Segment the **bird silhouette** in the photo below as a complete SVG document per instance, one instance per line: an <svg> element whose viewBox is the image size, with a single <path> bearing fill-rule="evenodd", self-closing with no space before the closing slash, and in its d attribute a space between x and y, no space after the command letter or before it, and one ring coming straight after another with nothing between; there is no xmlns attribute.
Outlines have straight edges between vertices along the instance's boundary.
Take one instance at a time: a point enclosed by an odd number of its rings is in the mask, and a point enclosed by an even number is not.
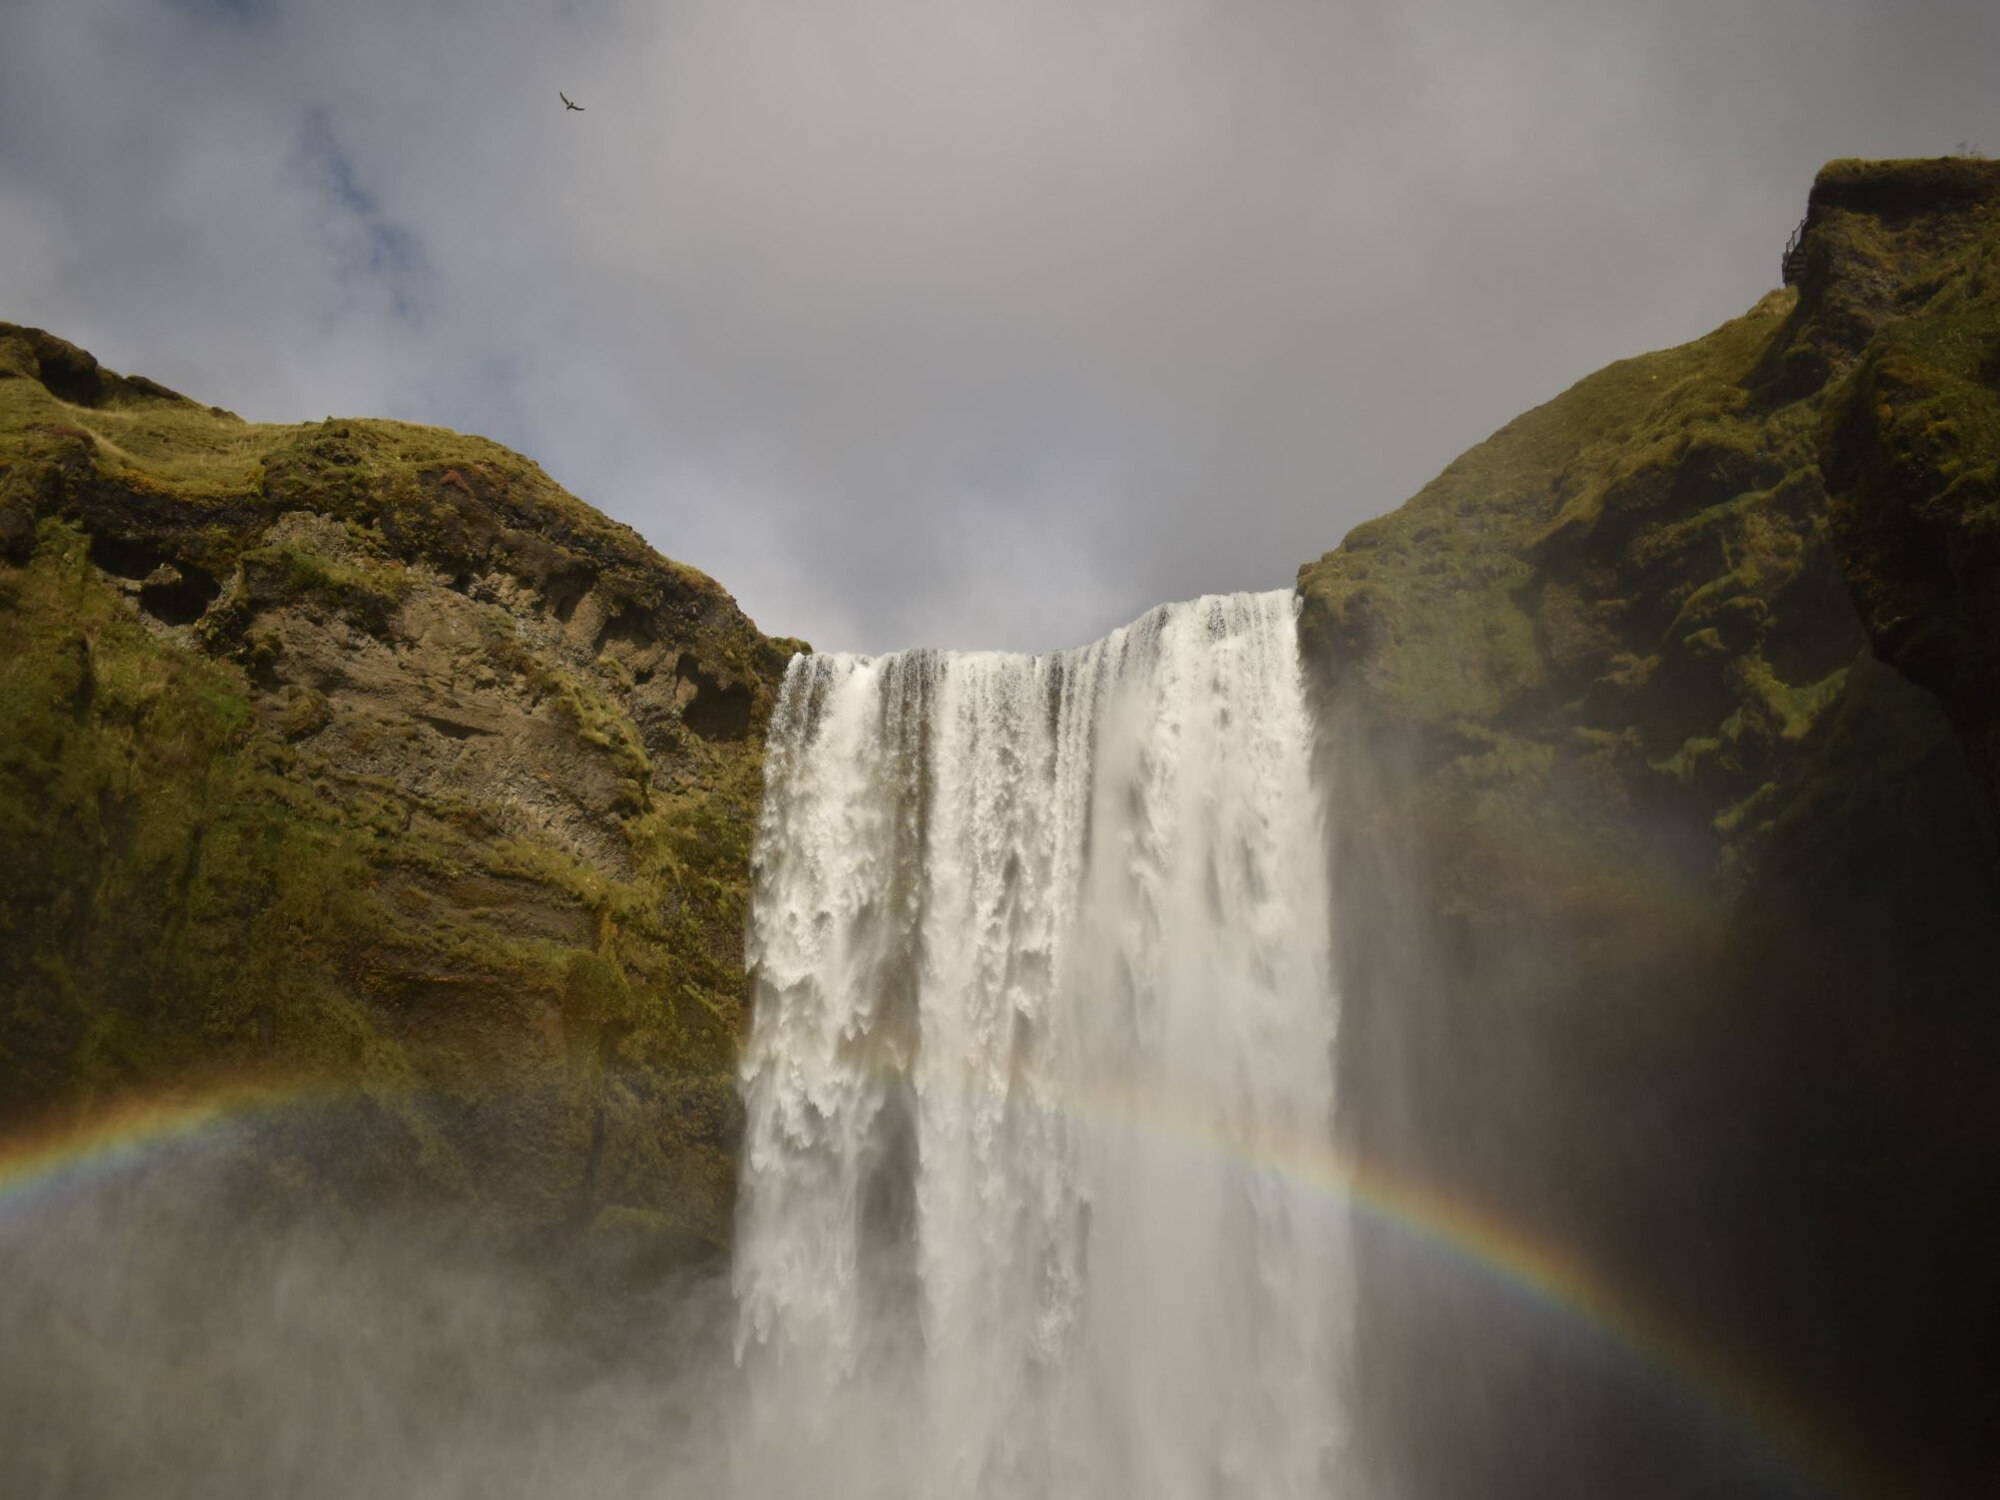
<svg viewBox="0 0 2000 1500"><path fill-rule="evenodd" d="M567 110L583 112L584 107L569 100L566 94L559 90L559 95Z"/></svg>

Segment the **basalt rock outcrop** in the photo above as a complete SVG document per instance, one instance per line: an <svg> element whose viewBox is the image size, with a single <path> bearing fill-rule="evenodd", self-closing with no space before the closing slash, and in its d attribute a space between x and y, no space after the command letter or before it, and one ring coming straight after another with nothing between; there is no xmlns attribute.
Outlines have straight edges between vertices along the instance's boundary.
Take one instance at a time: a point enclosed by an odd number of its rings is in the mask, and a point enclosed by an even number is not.
<svg viewBox="0 0 2000 1500"><path fill-rule="evenodd" d="M1362 1429L1377 1461L1415 1494L1704 1493L1693 1448L1767 1448L1769 1492L1976 1493L2000 1467L2000 1389L1990 1339L2000 1306L2000 784L2000 164L1957 160L1830 165L1812 189L1801 280L1697 343L1613 365L1474 447L1408 503L1300 571L1305 646L1322 695L1343 930L1346 1126L1360 1152L1573 1254L1651 1325L1684 1333L1702 1368L1483 1295L1390 1236L1363 1240Z"/></svg>
<svg viewBox="0 0 2000 1500"><path fill-rule="evenodd" d="M476 438L380 420L260 426L101 367L86 353L39 330L0 324L0 1085L0 1128L58 1129L132 1099L250 1088L336 1107L343 1146L329 1151L323 1122L265 1143L282 1174L340 1200L453 1201L509 1233L599 1232L676 1258L724 1243L733 1188L734 1052L745 1002L741 941L765 722L792 643L763 637L720 587L578 502L521 457Z"/></svg>

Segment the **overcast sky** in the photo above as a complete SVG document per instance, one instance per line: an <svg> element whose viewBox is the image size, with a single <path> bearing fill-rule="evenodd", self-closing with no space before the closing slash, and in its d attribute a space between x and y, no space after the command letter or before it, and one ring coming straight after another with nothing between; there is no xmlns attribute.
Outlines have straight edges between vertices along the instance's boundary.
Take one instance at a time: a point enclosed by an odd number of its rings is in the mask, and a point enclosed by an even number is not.
<svg viewBox="0 0 2000 1500"><path fill-rule="evenodd" d="M1164 598L1281 585L1360 520L1395 506L1464 447L1608 360L1700 335L1767 291L1816 167L1832 156L1941 154L1968 140L2000 154L2000 4L1979 0L708 0L5 0L0 6L0 318L49 326L112 364L261 420L380 414L476 430L529 453L569 488L721 580L765 629L862 651L914 644L1035 648L1086 641Z"/></svg>

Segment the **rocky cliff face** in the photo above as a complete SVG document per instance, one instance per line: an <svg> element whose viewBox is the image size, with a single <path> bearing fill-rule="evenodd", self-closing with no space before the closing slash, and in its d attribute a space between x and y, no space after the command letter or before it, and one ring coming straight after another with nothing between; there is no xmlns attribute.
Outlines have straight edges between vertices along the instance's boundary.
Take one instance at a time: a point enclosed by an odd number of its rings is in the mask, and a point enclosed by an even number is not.
<svg viewBox="0 0 2000 1500"><path fill-rule="evenodd" d="M1651 1316L1704 1342L1715 1367L1750 1372L1818 1438L1775 1442L1778 1464L1905 1492L1974 1492L2000 1456L2000 1402L1986 1330L2000 1325L1992 1267L2000 1258L2000 845L2000 565L2000 165L1955 161L1831 165L1813 188L1803 281L1701 341L1605 369L1468 452L1408 504L1301 571L1303 630L1323 694L1344 920L1349 1128L1363 1152L1569 1249ZM1424 1493L1544 1493L1686 1493L1688 1450L1645 1383L1606 1377L1558 1327L1493 1311L1389 1241L1370 1241L1364 1263L1364 1347L1377 1461Z"/></svg>
<svg viewBox="0 0 2000 1500"><path fill-rule="evenodd" d="M110 371L50 334L0 323L0 949L0 1127L49 1128L135 1096L245 1086L339 1102L347 1146L328 1156L317 1133L271 1146L288 1171L336 1194L457 1201L515 1231L602 1227L676 1255L724 1241L733 1185L733 1056L745 999L740 947L764 724L792 643L767 640L714 582L655 553L509 451L449 432L374 420L262 427Z"/></svg>

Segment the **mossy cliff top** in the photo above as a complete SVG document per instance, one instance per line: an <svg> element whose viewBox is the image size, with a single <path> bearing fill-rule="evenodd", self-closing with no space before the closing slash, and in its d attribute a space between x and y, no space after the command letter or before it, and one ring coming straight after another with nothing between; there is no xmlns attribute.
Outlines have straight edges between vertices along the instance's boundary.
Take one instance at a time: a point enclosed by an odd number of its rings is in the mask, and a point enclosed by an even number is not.
<svg viewBox="0 0 2000 1500"><path fill-rule="evenodd" d="M334 1153L309 1132L277 1148L299 1176L335 1194L459 1201L513 1229L650 1224L651 1241L685 1249L724 1241L733 1186L734 1050L746 1002L740 952L765 721L793 643L763 637L715 582L660 555L503 447L447 431L379 420L260 426L101 367L86 353L40 330L0 327L0 869L0 1130L55 1130L134 1098L248 1084L338 1100L348 1148Z"/></svg>
<svg viewBox="0 0 2000 1500"><path fill-rule="evenodd" d="M437 570L462 587L477 577L503 576L533 590L564 622L587 596L613 637L638 631L688 650L751 694L797 642L767 642L714 580L658 554L636 534L562 490L532 462L489 441L443 429L382 420L338 420L294 425L246 423L218 407L204 407L153 382L105 371L89 354L43 331L0 322L0 440L9 469L0 493L0 538L18 560L38 515L60 512L89 528L103 550L173 539L175 563L197 588L214 586L284 513L302 509L374 530L386 555Z"/></svg>
<svg viewBox="0 0 2000 1500"><path fill-rule="evenodd" d="M1802 278L1701 340L1609 366L1470 449L1396 513L1368 523L1300 573L1302 638L1321 696L1339 835L1348 1123L1365 1149L1567 1246L1661 1318L1755 1366L1902 1477L1894 1492L1950 1493L2000 1460L1984 1328L2000 1326L1990 1269L1999 1254L2000 842L2000 163L1834 162L1811 190ZM1561 1357L1453 1313L1462 1296L1395 1263L1369 1276L1380 1442L1424 1490L1648 1493L1646 1448L1605 1386L1537 1383L1535 1401L1571 1412L1547 1473L1508 1433L1548 1419L1492 1399L1524 1361Z"/></svg>
<svg viewBox="0 0 2000 1500"><path fill-rule="evenodd" d="M2000 790L2000 766L1988 741L2000 704L1996 494L2000 450L2000 163L1954 158L1913 162L1834 162L1821 173L1809 199L1804 277L1797 291L1779 291L1703 340L1609 366L1470 449L1399 511L1356 528L1337 550L1300 570L1310 650L1344 689L1363 686L1383 719L1444 730L1453 724L1610 735L1645 760L1705 774L1721 748L1707 746L1740 707L1747 716L1723 738L1740 764L1764 731L1798 731L1832 701L1791 702L1849 663L1832 636L1858 623L1885 659L1940 695L1990 791ZM1627 712L1658 673L1704 699L1701 712L1669 724ZM1923 556L1937 568L1926 600Z"/></svg>

